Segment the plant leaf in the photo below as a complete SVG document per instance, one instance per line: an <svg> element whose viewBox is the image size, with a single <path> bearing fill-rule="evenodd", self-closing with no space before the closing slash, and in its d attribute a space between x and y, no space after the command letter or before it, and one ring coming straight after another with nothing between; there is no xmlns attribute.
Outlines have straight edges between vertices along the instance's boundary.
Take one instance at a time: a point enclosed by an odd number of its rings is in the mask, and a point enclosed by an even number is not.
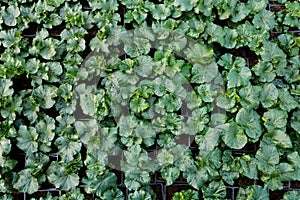
<svg viewBox="0 0 300 200"><path fill-rule="evenodd" d="M264 113L263 118L265 127L267 128L269 132L274 130L277 129L282 129L284 130L287 123L287 120L288 116L286 111L275 109L270 109L270 110Z"/></svg>
<svg viewBox="0 0 300 200"><path fill-rule="evenodd" d="M33 127L28 127L24 125L21 125L18 132L19 133L17 139L17 146L21 149L26 153L33 153L37 151L38 149L38 145L37 141L38 137L38 133L37 133L35 128Z"/></svg>
<svg viewBox="0 0 300 200"><path fill-rule="evenodd" d="M243 127L248 137L250 137L253 141L254 142L258 141L263 132L263 129L260 117L254 110L246 110L245 108L241 108L237 114L236 117L236 122Z"/></svg>
<svg viewBox="0 0 300 200"><path fill-rule="evenodd" d="M246 145L247 141L247 137L244 133L243 129L233 122L229 122L231 123L224 124L221 128L222 132L222 138L226 145L231 148L236 149L240 149L244 147Z"/></svg>
<svg viewBox="0 0 300 200"><path fill-rule="evenodd" d="M256 154L256 159L258 160L258 164L257 165L259 170L266 173L270 174L274 172L276 170L276 166L279 162L279 154L275 146L268 145L264 145L260 147Z"/></svg>
<svg viewBox="0 0 300 200"><path fill-rule="evenodd" d="M25 192L31 194L39 190L39 185L37 179L31 175L29 169L25 169L21 171L20 171L18 175L19 175L17 181L13 186L16 189L21 192Z"/></svg>
<svg viewBox="0 0 300 200"><path fill-rule="evenodd" d="M277 100L278 96L278 90L274 84L273 83L269 83L264 85L262 90L260 94L260 98L261 104L262 104L264 108L269 108L275 104Z"/></svg>

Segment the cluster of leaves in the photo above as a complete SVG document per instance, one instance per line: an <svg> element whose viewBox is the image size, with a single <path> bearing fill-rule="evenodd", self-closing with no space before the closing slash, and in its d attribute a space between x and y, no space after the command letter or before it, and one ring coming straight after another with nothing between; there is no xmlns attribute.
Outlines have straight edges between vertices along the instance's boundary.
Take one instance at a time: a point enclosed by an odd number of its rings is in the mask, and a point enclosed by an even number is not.
<svg viewBox="0 0 300 200"><path fill-rule="evenodd" d="M285 8L275 13L267 9L268 1L254 0L242 1L234 0L160 0L156 1L132 0L86 0L87 4L77 0L1 0L0 7L0 185L0 199L13 199L15 194L22 192L32 194L49 186L65 191L61 197L54 197L50 193L42 199L85 199L85 194L92 194L101 199L124 199L125 195L120 189L117 176L112 169L120 169L124 174L124 184L129 191L128 199L156 199L155 194L150 187L151 175L158 171L166 185L171 185L180 177L195 189L176 193L172 199L197 199L200 192L203 199L226 199L226 185L234 185L237 179L245 177L252 180L260 180L263 184L240 188L236 199L269 199L268 190L282 190L284 181L300 181L300 81L299 36L292 32L300 23L300 2L281 0L276 1ZM241 150L254 143L258 149L235 157L232 152ZM189 148L191 143L187 138L194 138L200 153L194 156ZM283 199L299 199L299 193L294 191L285 192ZM241 53L242 49L251 52L253 63ZM278 37L270 37L270 31L282 32ZM78 121L78 108L85 118ZM53 153L59 155L57 160L50 159ZM94 51L93 55L86 57L90 50ZM22 160L15 157L24 157L25 167ZM78 187L84 185L84 192ZM119 45L125 48L120 52Z"/></svg>

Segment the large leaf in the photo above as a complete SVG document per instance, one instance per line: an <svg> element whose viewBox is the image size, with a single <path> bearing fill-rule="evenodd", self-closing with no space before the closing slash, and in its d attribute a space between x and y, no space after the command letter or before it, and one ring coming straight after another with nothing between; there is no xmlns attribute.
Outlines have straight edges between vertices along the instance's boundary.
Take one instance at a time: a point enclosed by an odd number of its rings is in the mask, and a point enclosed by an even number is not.
<svg viewBox="0 0 300 200"><path fill-rule="evenodd" d="M283 200L296 200L300 199L300 192L295 190L293 191L288 191L284 193Z"/></svg>
<svg viewBox="0 0 300 200"><path fill-rule="evenodd" d="M233 122L231 122L226 124L221 127L222 131L222 138L225 144L229 147L235 149L240 149L244 147L246 145L247 141L247 137L244 133L243 129L235 123Z"/></svg>
<svg viewBox="0 0 300 200"><path fill-rule="evenodd" d="M220 128L219 130L217 126L216 128L208 128L206 133L203 135L197 135L195 139L195 140L199 146L199 150L201 151L201 155L205 156L207 154L211 151L218 145L219 141L220 133L221 133Z"/></svg>
<svg viewBox="0 0 300 200"><path fill-rule="evenodd" d="M280 108L286 111L290 112L290 111L298 106L299 106L299 105L295 99L293 97L288 90L282 89L280 89L279 92Z"/></svg>
<svg viewBox="0 0 300 200"><path fill-rule="evenodd" d="M80 136L80 138L83 144L87 145L89 141L93 140L93 136L95 136L97 134L98 128L99 127L96 120L94 119L86 121L76 121L75 123L75 127Z"/></svg>
<svg viewBox="0 0 300 200"><path fill-rule="evenodd" d="M100 148L105 151L109 151L115 147L116 147L115 143L117 140L117 134L118 136L117 128L109 128L105 127L101 129L100 136L100 140L101 144ZM92 144L97 147L95 148L99 147L99 143L97 139L95 139L92 143ZM97 135L96 137L98 138ZM90 142L89 144L91 144ZM89 148L89 145L88 146Z"/></svg>
<svg viewBox="0 0 300 200"><path fill-rule="evenodd" d="M264 113L263 118L265 127L269 130L267 131L272 131L276 129L281 129L285 130L285 129L287 122L288 115L286 111L275 109L270 109L270 110Z"/></svg>
<svg viewBox="0 0 300 200"><path fill-rule="evenodd" d="M134 191L134 192L129 194L128 197L129 200L152 200L153 198L149 192L142 190L137 190L139 191Z"/></svg>
<svg viewBox="0 0 300 200"><path fill-rule="evenodd" d="M247 87L244 87L239 90L240 100L240 104L244 107L249 109L254 108L255 108L259 105L259 101L258 101L261 89L261 87L259 86L254 86L249 84Z"/></svg>
<svg viewBox="0 0 300 200"><path fill-rule="evenodd" d="M243 155L240 160L240 166L241 164L240 173L243 175L251 179L257 180L258 178L258 174L257 163L258 161L254 158L253 158L248 155Z"/></svg>
<svg viewBox="0 0 300 200"><path fill-rule="evenodd" d="M175 180L179 177L180 173L180 172L179 168L178 168L174 166L169 166L171 167L163 167L160 172L161 172L162 177L166 180L166 185L168 186L174 183Z"/></svg>
<svg viewBox="0 0 300 200"><path fill-rule="evenodd" d="M87 176L87 177L92 178L102 175L105 172L106 164L108 161L108 157L106 153L100 150L92 150L87 152L87 156L85 161L84 162L84 163L87 168L86 172Z"/></svg>
<svg viewBox="0 0 300 200"><path fill-rule="evenodd" d="M41 107L45 109L49 109L49 108L53 107L56 102L54 99L57 95L57 87L50 85L42 85L38 87L34 90L34 95L38 98L40 99L41 103Z"/></svg>
<svg viewBox="0 0 300 200"><path fill-rule="evenodd" d="M213 62L214 62L213 57L214 53L212 49L208 49L208 48L201 44L195 44L191 46L184 52L189 60L193 62L191 63L206 65L204 64L209 64Z"/></svg>
<svg viewBox="0 0 300 200"><path fill-rule="evenodd" d="M20 12L19 8L15 5L12 5L8 7L3 14L4 23L9 26L15 26L17 23L17 18L20 14Z"/></svg>
<svg viewBox="0 0 300 200"><path fill-rule="evenodd" d="M285 61L286 57L285 53L279 47L276 43L272 43L272 42L267 41L265 42L264 43L264 47L262 53L261 51L262 60L265 61L273 63L273 64L277 64L281 62L281 61ZM269 12L268 10L267 12Z"/></svg>
<svg viewBox="0 0 300 200"><path fill-rule="evenodd" d="M51 6L58 7L66 0L46 0L46 3Z"/></svg>
<svg viewBox="0 0 300 200"><path fill-rule="evenodd" d="M255 75L259 76L258 79L261 82L270 82L274 80L276 76L276 74L274 68L272 64L266 61L259 61L259 63L258 63L252 67L252 71L256 74Z"/></svg>
<svg viewBox="0 0 300 200"><path fill-rule="evenodd" d="M38 149L38 145L37 141L38 137L38 133L37 133L35 128L33 127L28 127L24 125L21 125L18 132L19 133L17 139L17 146L21 149L26 153L33 153L37 151Z"/></svg>
<svg viewBox="0 0 300 200"><path fill-rule="evenodd" d="M213 85L209 84L203 84L198 87L197 88L198 93L200 94L201 98L204 102L213 102L217 95L217 90L213 88Z"/></svg>
<svg viewBox="0 0 300 200"><path fill-rule="evenodd" d="M231 49L235 47L237 43L237 39L238 35L237 31L234 29L228 28L226 25L223 30L225 32L225 36L224 41L225 41L223 46L226 48Z"/></svg>
<svg viewBox="0 0 300 200"><path fill-rule="evenodd" d="M269 173L270 174L276 170L276 165L279 164L279 155L278 151L275 146L268 145L264 145L257 151L256 156L257 161L258 159L258 169L263 172Z"/></svg>
<svg viewBox="0 0 300 200"><path fill-rule="evenodd" d="M195 167L191 168L187 168L187 170L183 172L185 173L183 174L189 184L190 185L194 187L194 188L200 190L198 189L202 188L207 181L208 179L208 174L204 167L200 168Z"/></svg>
<svg viewBox="0 0 300 200"><path fill-rule="evenodd" d="M293 164L296 168L299 168L300 166L300 157L298 153L299 152L291 152L293 153L289 153L287 156L288 161Z"/></svg>
<svg viewBox="0 0 300 200"><path fill-rule="evenodd" d="M11 144L10 139L6 138L4 138L4 137L0 139L0 166L3 167L4 167L7 157L6 158L7 154L11 151Z"/></svg>
<svg viewBox="0 0 300 200"><path fill-rule="evenodd" d="M102 194L102 199L110 199L119 200L123 200L125 198L121 190L119 189L113 189L105 191L103 195Z"/></svg>
<svg viewBox="0 0 300 200"><path fill-rule="evenodd" d="M40 134L39 141L42 142L42 143L39 148L40 150L44 152L48 152L51 151L51 143L53 139L55 136L55 121L52 117L46 116L41 120L37 123L36 128L37 132Z"/></svg>
<svg viewBox="0 0 300 200"><path fill-rule="evenodd" d="M103 198L103 195L104 197L106 191L110 191L111 189L115 189L117 181L117 177L112 173L106 172L106 173L94 177L89 179L85 178L84 177L83 182L85 185L85 191L88 193L96 194L99 197Z"/></svg>
<svg viewBox="0 0 300 200"><path fill-rule="evenodd" d="M19 175L17 181L13 186L15 188L19 191L21 192L25 192L31 194L39 190L39 185L37 179L31 175L29 169L25 169L21 171L20 171L18 175Z"/></svg>
<svg viewBox="0 0 300 200"><path fill-rule="evenodd" d="M276 130L272 132L272 139L274 143L275 144L281 147L286 149L294 147L293 146L291 140L288 134L284 133L285 132L278 130Z"/></svg>
<svg viewBox="0 0 300 200"><path fill-rule="evenodd" d="M218 72L218 67L216 63L214 62L212 62L208 64L199 64L197 63L193 65L192 72L192 77L191 82L194 83L208 83L210 82L217 76Z"/></svg>
<svg viewBox="0 0 300 200"><path fill-rule="evenodd" d="M209 120L206 108L201 108L194 110L191 115L188 119L184 125L183 133L186 134L195 135L195 134L200 132L203 131L208 124Z"/></svg>
<svg viewBox="0 0 300 200"><path fill-rule="evenodd" d="M228 83L228 88L230 88L242 86L246 86L250 83L249 81L251 77L251 72L249 68L244 66L240 68L232 68L229 72L227 77Z"/></svg>
<svg viewBox="0 0 300 200"><path fill-rule="evenodd" d="M96 112L96 106L95 97L97 96L91 93L83 93L85 94L80 94L80 105L83 111L83 113L89 116L94 116Z"/></svg>
<svg viewBox="0 0 300 200"><path fill-rule="evenodd" d="M273 83L269 83L264 85L262 90L260 94L260 101L262 104L264 108L269 108L276 103L278 96L278 90L274 84Z"/></svg>
<svg viewBox="0 0 300 200"><path fill-rule="evenodd" d="M251 8L245 4L237 4L237 5L234 11L231 16L233 22L235 22L235 23L240 21L246 18L251 11Z"/></svg>
<svg viewBox="0 0 300 200"><path fill-rule="evenodd" d="M11 96L14 92L15 91L11 88L10 88L13 84L13 82L11 80L7 79L1 79L0 82L0 94L2 98L4 97Z"/></svg>
<svg viewBox="0 0 300 200"><path fill-rule="evenodd" d="M250 137L253 141L254 142L258 141L263 132L262 122L260 116L253 110L248 110L243 108L241 109L240 109L236 116L236 122L243 127L248 137Z"/></svg>
<svg viewBox="0 0 300 200"><path fill-rule="evenodd" d="M268 10L263 10L256 15L255 15L253 19L253 23L256 27L257 28L264 28L269 30L273 28L276 24L275 20L275 16L274 13L273 13Z"/></svg>
<svg viewBox="0 0 300 200"><path fill-rule="evenodd" d="M198 193L199 192L190 189L188 190L183 190L179 192L176 192L172 198L172 200L186 200L184 199L193 200L199 200Z"/></svg>
<svg viewBox="0 0 300 200"><path fill-rule="evenodd" d="M291 121L291 126L299 135L300 133L300 111L298 110L297 112L296 110L293 114Z"/></svg>
<svg viewBox="0 0 300 200"><path fill-rule="evenodd" d="M72 172L72 170L67 168L71 167L69 166L68 165L56 162L52 162L47 170L47 177L50 183L54 184L56 187L62 190L68 190L75 189L76 185L77 187L79 183L79 177L76 171Z"/></svg>
<svg viewBox="0 0 300 200"><path fill-rule="evenodd" d="M205 199L221 199L225 198L226 194L226 187L223 182L224 181L212 181L208 186L204 186L202 189L203 195Z"/></svg>
<svg viewBox="0 0 300 200"><path fill-rule="evenodd" d="M64 160L68 162L72 160L73 160L74 156L75 155L79 152L80 152L81 147L81 143L80 142L75 140L75 141L64 136L61 136L55 140L55 143L58 148L59 152L59 154L62 158Z"/></svg>
<svg viewBox="0 0 300 200"><path fill-rule="evenodd" d="M187 0L175 0L174 5L179 7L181 11L191 11L193 8L193 1Z"/></svg>
<svg viewBox="0 0 300 200"><path fill-rule="evenodd" d="M236 95L234 91L232 90L227 90L229 91L225 93L227 94L221 94L216 98L216 102L217 106L226 110L226 111L230 111L231 112L236 110L234 108L236 104L236 99L235 97Z"/></svg>
<svg viewBox="0 0 300 200"><path fill-rule="evenodd" d="M237 196L237 199L250 200L269 200L269 195L268 190L262 187L262 186L257 185L253 185L245 188L239 188Z"/></svg>

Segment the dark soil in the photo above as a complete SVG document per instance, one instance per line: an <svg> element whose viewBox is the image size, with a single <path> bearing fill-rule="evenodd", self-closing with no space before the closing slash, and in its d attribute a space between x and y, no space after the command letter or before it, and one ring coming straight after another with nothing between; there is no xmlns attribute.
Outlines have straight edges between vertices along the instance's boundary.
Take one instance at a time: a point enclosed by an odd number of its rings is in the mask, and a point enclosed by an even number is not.
<svg viewBox="0 0 300 200"><path fill-rule="evenodd" d="M156 200L163 200L164 198L163 199L164 195L163 184L152 184L151 187L156 194Z"/></svg>
<svg viewBox="0 0 300 200"><path fill-rule="evenodd" d="M285 192L286 191L280 190L282 191L270 191L269 194L269 199L274 200L281 200Z"/></svg>
<svg viewBox="0 0 300 200"><path fill-rule="evenodd" d="M293 181L290 183L290 187L294 189L300 189L300 181Z"/></svg>
<svg viewBox="0 0 300 200"><path fill-rule="evenodd" d="M60 33L65 29L65 24L61 24L61 25L56 26L49 30L47 31L49 31L49 35L55 37L60 37Z"/></svg>
<svg viewBox="0 0 300 200"><path fill-rule="evenodd" d="M285 9L285 6L283 5L270 5L269 10L273 12L278 12Z"/></svg>
<svg viewBox="0 0 300 200"><path fill-rule="evenodd" d="M254 65L258 63L258 59L256 58L247 58L248 63L248 67L250 68L254 66Z"/></svg>
<svg viewBox="0 0 300 200"><path fill-rule="evenodd" d="M234 186L243 187L254 185L254 180L248 178L244 176L240 176L237 180L235 180Z"/></svg>

